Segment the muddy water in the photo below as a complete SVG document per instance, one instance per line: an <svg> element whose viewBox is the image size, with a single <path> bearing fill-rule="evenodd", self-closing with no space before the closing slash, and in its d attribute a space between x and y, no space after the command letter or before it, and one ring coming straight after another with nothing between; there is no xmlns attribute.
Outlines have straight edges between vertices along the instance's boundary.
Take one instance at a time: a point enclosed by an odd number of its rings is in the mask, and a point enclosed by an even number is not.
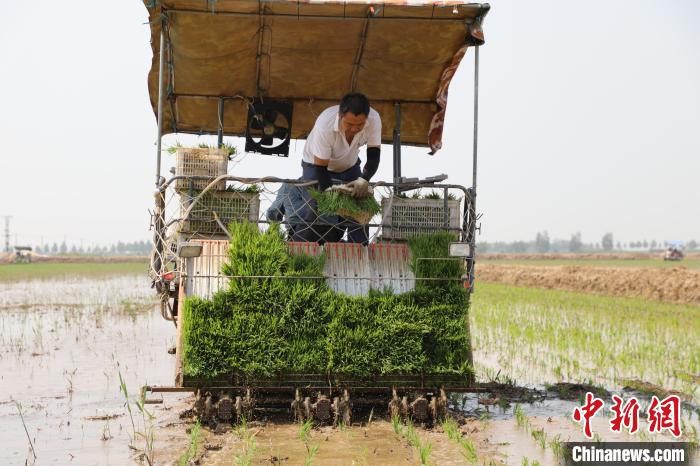
<svg viewBox="0 0 700 466"><path fill-rule="evenodd" d="M165 394L162 404L145 406L154 417L145 420L135 404L139 386L149 384L172 385L175 359L165 351L174 344L174 326L161 318L144 275L124 275L104 278L76 278L48 281L0 282L0 458L0 464L20 465L36 457L35 464L117 465L144 464L143 455L149 443L134 431L153 439L153 450L148 452L156 464L175 464L188 449L191 420L181 420L178 415L192 402L183 395ZM304 464L311 448L317 448L312 464L355 464L420 465L419 452L401 435L395 433L390 422L378 415L371 424L361 418L346 429L323 427L312 430L306 443L299 438L299 425L283 420L251 422L245 434L230 427L219 432L203 429L197 455L202 464L235 464L249 453L253 464ZM557 464L553 441L582 440L581 427L570 420L571 411L579 402L547 398L538 402L521 404L527 418L527 425L518 425L513 414L514 403L503 408L480 403L487 395L452 396L452 408L471 417L461 428L463 436L474 445L479 463L522 464L524 458L543 464ZM423 445L430 444L430 463L441 465L466 464L464 448L448 438L439 428L418 430ZM604 440L647 440L641 436L611 435L604 415L594 420L594 430ZM476 355L480 366L503 367L488 349ZM133 423L120 388L120 372L130 395ZM531 433L541 428L546 439L544 449ZM697 414L684 419L698 425Z"/></svg>
<svg viewBox="0 0 700 466"><path fill-rule="evenodd" d="M75 277L61 280L40 280L0 284L0 444L0 464L25 464L25 459L33 460L32 447L36 455L36 464L128 464L133 453L129 446L134 431L125 408L125 398L120 389L120 371L132 398L138 394L138 389L143 383L171 384L175 361L165 350L174 343L173 325L161 318L146 277L142 275L123 275L96 279ZM136 430L144 430L139 415L134 413Z"/></svg>

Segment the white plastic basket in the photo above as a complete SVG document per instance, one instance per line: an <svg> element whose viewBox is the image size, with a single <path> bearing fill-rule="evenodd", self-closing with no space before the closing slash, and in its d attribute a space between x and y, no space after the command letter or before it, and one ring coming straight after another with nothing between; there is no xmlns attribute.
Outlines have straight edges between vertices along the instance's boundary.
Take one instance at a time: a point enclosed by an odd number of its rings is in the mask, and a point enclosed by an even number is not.
<svg viewBox="0 0 700 466"><path fill-rule="evenodd" d="M393 197L382 199L381 205L382 209L382 238L389 239L404 239L421 234L431 233L442 230L454 231L460 228L460 201L453 199L448 199L446 213L443 199L417 199Z"/></svg>
<svg viewBox="0 0 700 466"><path fill-rule="evenodd" d="M204 176L208 179L192 180L186 178L176 180L175 185L175 189L179 191L192 189L197 190L203 190L214 178L227 174L228 162L228 150L219 148L186 148L182 147L177 149L176 154L176 176ZM224 190L226 186L226 181L221 181L212 189Z"/></svg>
<svg viewBox="0 0 700 466"><path fill-rule="evenodd" d="M222 223L227 226L232 222L248 221L254 223L258 222L260 207L260 195L256 193L251 193L231 191L208 191L193 207L188 217L183 223L181 232L190 234L207 235L225 235L215 218L214 211ZM183 216L189 205L189 198L184 192L181 196L181 213ZM194 193L195 198L199 193Z"/></svg>

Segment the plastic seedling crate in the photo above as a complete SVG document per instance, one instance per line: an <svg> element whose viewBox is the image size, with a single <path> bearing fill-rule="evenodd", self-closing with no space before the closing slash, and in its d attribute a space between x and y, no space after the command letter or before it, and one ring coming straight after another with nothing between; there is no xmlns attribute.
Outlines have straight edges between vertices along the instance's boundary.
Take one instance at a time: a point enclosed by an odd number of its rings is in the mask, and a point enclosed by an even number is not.
<svg viewBox="0 0 700 466"><path fill-rule="evenodd" d="M232 222L240 222L244 221L257 222L259 218L260 202L260 197L258 193L251 193L231 191L208 191L197 202L190 213L189 217L184 221L181 231L185 233L204 235L225 235L215 218L214 211L222 223L227 226ZM192 199L186 193L181 194L181 212L183 216L192 200L200 193L195 192Z"/></svg>
<svg viewBox="0 0 700 466"><path fill-rule="evenodd" d="M382 209L382 239L406 239L421 234L432 233L442 230L450 230L454 231L460 228L460 200L448 199L446 213L443 199L417 199L393 197L382 199L381 205Z"/></svg>
<svg viewBox="0 0 700 466"><path fill-rule="evenodd" d="M202 190L214 179L219 176L226 174L229 160L228 152L226 149L214 148L183 148L177 148L176 155L176 176L203 176L208 178L206 179L193 180L185 178L176 180L175 185L175 189L179 191L192 189L197 190ZM213 189L224 190L226 186L225 180L218 183Z"/></svg>

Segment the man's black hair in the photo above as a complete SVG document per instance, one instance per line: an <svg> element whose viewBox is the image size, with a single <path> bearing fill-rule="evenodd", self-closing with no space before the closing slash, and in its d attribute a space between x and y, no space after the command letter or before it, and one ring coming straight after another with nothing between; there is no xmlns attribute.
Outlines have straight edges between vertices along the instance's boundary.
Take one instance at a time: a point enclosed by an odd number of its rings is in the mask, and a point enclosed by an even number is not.
<svg viewBox="0 0 700 466"><path fill-rule="evenodd" d="M339 107L339 113L342 114L349 112L353 113L355 115L359 115L363 114L369 117L370 105L369 101L365 95L360 93L348 93L341 99Z"/></svg>

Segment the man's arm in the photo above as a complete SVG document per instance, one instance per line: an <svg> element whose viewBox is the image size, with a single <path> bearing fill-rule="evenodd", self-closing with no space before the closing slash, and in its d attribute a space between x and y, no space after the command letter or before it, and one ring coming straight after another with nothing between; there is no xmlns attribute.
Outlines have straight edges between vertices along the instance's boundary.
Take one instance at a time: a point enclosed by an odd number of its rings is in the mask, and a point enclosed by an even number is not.
<svg viewBox="0 0 700 466"><path fill-rule="evenodd" d="M367 158L361 177L368 181L377 172L380 160L381 137L382 127L381 119L378 113L372 109L370 112L370 122L369 135L367 143Z"/></svg>
<svg viewBox="0 0 700 466"><path fill-rule="evenodd" d="M327 168L330 160L328 159L324 159L314 156L314 165L316 169L316 174L318 181L320 191L323 191L331 186L332 184L331 178Z"/></svg>
<svg viewBox="0 0 700 466"><path fill-rule="evenodd" d="M288 194L288 185L285 183L281 185L281 186L275 199L266 212L266 216L269 221L277 222L281 222L283 220L285 213L284 203L285 199Z"/></svg>
<svg viewBox="0 0 700 466"><path fill-rule="evenodd" d="M380 147L367 147L367 159L363 169L361 177L368 181L370 180L373 175L377 172L380 160Z"/></svg>

